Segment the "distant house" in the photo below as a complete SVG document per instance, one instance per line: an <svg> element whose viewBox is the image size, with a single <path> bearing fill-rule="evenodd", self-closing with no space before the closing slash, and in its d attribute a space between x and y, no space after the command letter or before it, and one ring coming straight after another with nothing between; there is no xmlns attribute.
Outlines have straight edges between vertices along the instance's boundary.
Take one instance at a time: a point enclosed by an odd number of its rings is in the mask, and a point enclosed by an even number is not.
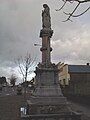
<svg viewBox="0 0 90 120"><path fill-rule="evenodd" d="M70 65L62 63L58 63L59 75L60 84L63 88L64 87L68 86L69 90L68 88L68 94L85 95L90 95L90 67L88 62L87 65Z"/></svg>
<svg viewBox="0 0 90 120"><path fill-rule="evenodd" d="M66 64L59 62L61 63L58 63L59 74L57 75L59 75L59 79L60 83L64 88L65 85L69 85L70 75L68 69L68 64Z"/></svg>

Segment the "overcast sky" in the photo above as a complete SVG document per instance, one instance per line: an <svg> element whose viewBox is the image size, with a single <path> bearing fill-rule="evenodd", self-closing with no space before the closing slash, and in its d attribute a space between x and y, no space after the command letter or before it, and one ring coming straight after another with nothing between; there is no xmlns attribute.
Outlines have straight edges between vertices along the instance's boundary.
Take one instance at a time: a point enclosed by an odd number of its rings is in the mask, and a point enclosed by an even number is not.
<svg viewBox="0 0 90 120"><path fill-rule="evenodd" d="M60 7L63 3L62 1L58 0L0 0L0 76L7 76L7 77L12 73L18 73L17 68L16 64L15 66L14 60L18 58L20 56L25 56L27 52L31 53L32 57L37 56L37 61L41 61L41 52L39 51L40 47L35 47L34 44L36 43L41 44L41 38L39 38L39 34L41 29L42 29L41 17L42 9L43 9L42 5L45 3L49 5L51 14L52 28L55 31L51 40L53 50L52 53L52 62L58 63L59 61L64 62L70 64L85 64L90 61L90 11L78 18L72 18L73 22L67 21L69 22L61 22L66 19L67 16L63 13L63 11L67 12L66 11L70 12L73 8L74 6L69 4L61 11L57 12L54 10L60 8ZM78 9L77 14L81 11L83 12L89 5L90 4L85 4L85 6L83 5Z"/></svg>

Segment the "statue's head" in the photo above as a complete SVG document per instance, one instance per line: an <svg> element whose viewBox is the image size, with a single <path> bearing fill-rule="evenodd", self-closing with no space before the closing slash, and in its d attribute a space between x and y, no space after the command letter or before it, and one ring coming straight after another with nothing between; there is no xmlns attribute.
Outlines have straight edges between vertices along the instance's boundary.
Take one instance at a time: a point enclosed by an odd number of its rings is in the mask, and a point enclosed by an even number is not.
<svg viewBox="0 0 90 120"><path fill-rule="evenodd" d="M43 4L43 7L46 8L49 6L47 4Z"/></svg>

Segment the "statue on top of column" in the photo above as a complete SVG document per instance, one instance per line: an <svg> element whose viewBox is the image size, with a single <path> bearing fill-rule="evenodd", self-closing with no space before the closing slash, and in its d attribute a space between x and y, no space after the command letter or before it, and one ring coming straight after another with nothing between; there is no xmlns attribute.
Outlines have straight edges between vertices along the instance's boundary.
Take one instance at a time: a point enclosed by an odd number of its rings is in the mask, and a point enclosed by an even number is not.
<svg viewBox="0 0 90 120"><path fill-rule="evenodd" d="M42 10L42 25L43 29L51 29L51 20L50 13L50 9L47 4L43 4L44 10Z"/></svg>

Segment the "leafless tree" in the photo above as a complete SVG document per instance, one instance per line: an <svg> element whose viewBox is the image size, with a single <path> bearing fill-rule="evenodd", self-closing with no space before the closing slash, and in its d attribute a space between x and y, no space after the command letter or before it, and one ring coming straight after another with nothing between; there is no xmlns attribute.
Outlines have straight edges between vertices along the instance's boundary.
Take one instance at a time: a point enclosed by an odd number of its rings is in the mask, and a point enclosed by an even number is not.
<svg viewBox="0 0 90 120"><path fill-rule="evenodd" d="M33 71L30 69L36 65L36 56L33 60L30 54L28 52L25 57L22 57L22 56L18 58L16 62L19 68L19 72L23 77L23 82L27 81L28 74L29 76Z"/></svg>
<svg viewBox="0 0 90 120"><path fill-rule="evenodd" d="M74 8L71 13L68 13L64 12L64 14L68 15L68 18L64 21L62 22L70 21L68 20L73 21L69 18L74 17L78 17L86 13L90 8L90 6L85 10L81 13L76 15L73 14L77 11L77 10L80 5L83 4L87 3L88 2L89 4L90 0L61 0L64 2L60 9L55 10L58 11L59 11L63 9L67 3L68 2L71 4L75 2L77 3L75 7Z"/></svg>
<svg viewBox="0 0 90 120"><path fill-rule="evenodd" d="M10 84L14 86L15 86L15 85L17 78L13 73L10 77L11 78L7 78L10 80Z"/></svg>
<svg viewBox="0 0 90 120"><path fill-rule="evenodd" d="M16 62L19 68L19 72L23 77L23 82L25 82L25 87L24 85L25 89L24 91L25 93L25 97L26 95L26 84L28 76L34 71L31 70L33 66L34 68L36 64L36 56L33 60L30 54L28 52L25 57L22 57L22 56L18 58Z"/></svg>

